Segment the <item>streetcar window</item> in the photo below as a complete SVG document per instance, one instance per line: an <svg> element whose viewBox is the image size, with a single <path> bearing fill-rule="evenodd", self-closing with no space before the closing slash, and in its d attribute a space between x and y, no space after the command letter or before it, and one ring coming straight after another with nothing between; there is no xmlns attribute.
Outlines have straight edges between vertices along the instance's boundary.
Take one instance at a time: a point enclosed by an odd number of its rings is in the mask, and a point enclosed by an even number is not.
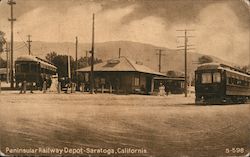
<svg viewBox="0 0 250 157"><path fill-rule="evenodd" d="M37 72L37 68L36 64L32 64L30 65L31 67L31 72Z"/></svg>
<svg viewBox="0 0 250 157"><path fill-rule="evenodd" d="M237 79L236 82L237 85L241 85L242 83L242 81Z"/></svg>
<svg viewBox="0 0 250 157"><path fill-rule="evenodd" d="M21 70L20 64L16 64L16 71L18 72L22 71Z"/></svg>
<svg viewBox="0 0 250 157"><path fill-rule="evenodd" d="M21 64L21 72L29 72L29 65L27 64Z"/></svg>
<svg viewBox="0 0 250 157"><path fill-rule="evenodd" d="M205 83L212 83L212 77L211 73L203 73L202 76L202 81L200 82Z"/></svg>
<svg viewBox="0 0 250 157"><path fill-rule="evenodd" d="M221 81L221 76L219 72L215 72L217 73L213 73L213 82L216 83L220 83Z"/></svg>
<svg viewBox="0 0 250 157"><path fill-rule="evenodd" d="M196 74L195 78L196 80L196 82L200 83L201 79L201 75L200 74Z"/></svg>

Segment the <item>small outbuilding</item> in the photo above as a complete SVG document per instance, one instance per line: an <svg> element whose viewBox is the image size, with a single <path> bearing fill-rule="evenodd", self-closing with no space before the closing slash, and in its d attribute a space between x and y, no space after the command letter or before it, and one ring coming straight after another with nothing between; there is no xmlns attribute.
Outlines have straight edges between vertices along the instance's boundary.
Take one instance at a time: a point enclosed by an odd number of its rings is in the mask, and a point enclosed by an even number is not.
<svg viewBox="0 0 250 157"><path fill-rule="evenodd" d="M95 90L98 92L105 92L129 94L137 93L140 94L149 94L154 92L154 77L166 77L166 75L155 71L147 67L141 62L132 60L122 56L123 57L111 59L101 63L94 65L94 78ZM91 67L87 67L77 70L79 74L79 81L84 83L86 92L89 90L89 84Z"/></svg>
<svg viewBox="0 0 250 157"><path fill-rule="evenodd" d="M154 77L154 81L155 89L153 90L157 90L157 87L158 89L160 83L161 83L166 87L166 91L169 95L170 93L173 94L183 94L185 90L184 88L185 82L185 78L180 76L181 77L172 77L166 76L168 77Z"/></svg>

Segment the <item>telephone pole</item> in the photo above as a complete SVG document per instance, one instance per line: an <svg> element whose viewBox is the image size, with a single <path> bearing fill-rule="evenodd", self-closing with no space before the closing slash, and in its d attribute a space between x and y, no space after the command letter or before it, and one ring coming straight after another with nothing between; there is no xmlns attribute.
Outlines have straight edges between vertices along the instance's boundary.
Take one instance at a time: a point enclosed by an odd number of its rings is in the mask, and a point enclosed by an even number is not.
<svg viewBox="0 0 250 157"><path fill-rule="evenodd" d="M194 48L187 48L190 46L194 46L192 45L188 45L188 38L195 37L193 36L188 36L187 33L189 31L195 31L192 29L185 29L183 30L178 30L176 31L180 31L184 32L184 36L176 36L179 38L184 38L184 46L177 46L177 48L183 48L181 49L177 49L180 50L184 50L184 61L185 59L184 63L185 61L184 65L185 77L184 75L185 79L185 83L184 81L185 85L184 84L185 91L185 97L187 97L187 89L188 83L187 76L188 76L187 72L188 74L187 69L187 50L190 50Z"/></svg>
<svg viewBox="0 0 250 157"><path fill-rule="evenodd" d="M16 20L13 16L13 5L17 4L16 3L15 1L11 0L9 0L8 3L10 6L11 16L8 20L10 21L11 25L11 40L10 55L10 76L11 88L14 88L14 72L13 57L13 36L14 38L13 33L13 29L14 21L16 21Z"/></svg>
<svg viewBox="0 0 250 157"><path fill-rule="evenodd" d="M121 48L119 48L119 56L118 56L120 59L121 55Z"/></svg>
<svg viewBox="0 0 250 157"><path fill-rule="evenodd" d="M67 59L68 67L67 65L68 69L68 76L70 83L71 81L71 69L70 60L70 56L69 47L68 50L68 54Z"/></svg>
<svg viewBox="0 0 250 157"><path fill-rule="evenodd" d="M9 44L7 41L6 44L6 54L7 66L6 70L7 76L7 83L11 82L10 81L10 60L9 57L10 59L9 55L10 50L9 52L10 49L9 48Z"/></svg>
<svg viewBox="0 0 250 157"><path fill-rule="evenodd" d="M78 65L78 37L76 36L75 50L75 58L76 66L75 64L76 70L76 80L78 77L78 71L77 73Z"/></svg>
<svg viewBox="0 0 250 157"><path fill-rule="evenodd" d="M28 45L29 55L31 55L31 42L32 42L30 38L31 38L31 35L28 35L28 41L27 39Z"/></svg>
<svg viewBox="0 0 250 157"><path fill-rule="evenodd" d="M90 81L90 86L91 94L94 94L94 28L95 28L94 26L95 22L94 24L95 20L95 14L93 14L93 18L92 31L92 40L91 55L91 66Z"/></svg>
<svg viewBox="0 0 250 157"><path fill-rule="evenodd" d="M161 52L166 50L160 49L156 49L160 52L155 55L159 55L159 63L158 68L159 66L159 72L161 72L161 62L162 58L161 60L162 56L164 56L166 55Z"/></svg>

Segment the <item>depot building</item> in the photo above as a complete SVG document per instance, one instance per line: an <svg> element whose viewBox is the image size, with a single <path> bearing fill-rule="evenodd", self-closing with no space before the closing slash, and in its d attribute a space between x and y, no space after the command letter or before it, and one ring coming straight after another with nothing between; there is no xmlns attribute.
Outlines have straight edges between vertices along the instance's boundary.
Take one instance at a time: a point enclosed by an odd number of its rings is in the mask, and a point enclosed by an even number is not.
<svg viewBox="0 0 250 157"><path fill-rule="evenodd" d="M155 91L154 80L155 77L166 77L166 75L153 70L145 66L142 62L134 61L122 56L122 57L111 59L101 63L94 65L94 76L95 92L105 92L116 93L131 94L135 93L142 94L151 94ZM91 66L80 69L77 70L79 74L79 81L85 83L85 90L89 90L90 75Z"/></svg>

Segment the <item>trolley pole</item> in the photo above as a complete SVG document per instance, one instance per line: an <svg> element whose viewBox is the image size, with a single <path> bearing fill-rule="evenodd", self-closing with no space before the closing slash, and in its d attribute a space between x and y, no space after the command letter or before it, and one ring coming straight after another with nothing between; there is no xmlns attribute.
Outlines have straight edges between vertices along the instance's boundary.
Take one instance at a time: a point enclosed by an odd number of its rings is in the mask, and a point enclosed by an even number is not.
<svg viewBox="0 0 250 157"><path fill-rule="evenodd" d="M8 3L10 6L11 16L8 20L10 21L11 25L11 40L10 55L10 76L11 88L14 88L14 72L13 57L13 40L14 36L13 35L13 31L14 21L16 21L16 20L13 16L13 5L17 4L16 3L15 1L11 0L9 0Z"/></svg>
<svg viewBox="0 0 250 157"><path fill-rule="evenodd" d="M94 24L95 18L95 14L93 14L93 18L92 31L92 41L91 56L91 66L90 81L90 86L91 84L90 89L91 87L90 91L91 89L91 94L94 94L94 26L95 22Z"/></svg>

